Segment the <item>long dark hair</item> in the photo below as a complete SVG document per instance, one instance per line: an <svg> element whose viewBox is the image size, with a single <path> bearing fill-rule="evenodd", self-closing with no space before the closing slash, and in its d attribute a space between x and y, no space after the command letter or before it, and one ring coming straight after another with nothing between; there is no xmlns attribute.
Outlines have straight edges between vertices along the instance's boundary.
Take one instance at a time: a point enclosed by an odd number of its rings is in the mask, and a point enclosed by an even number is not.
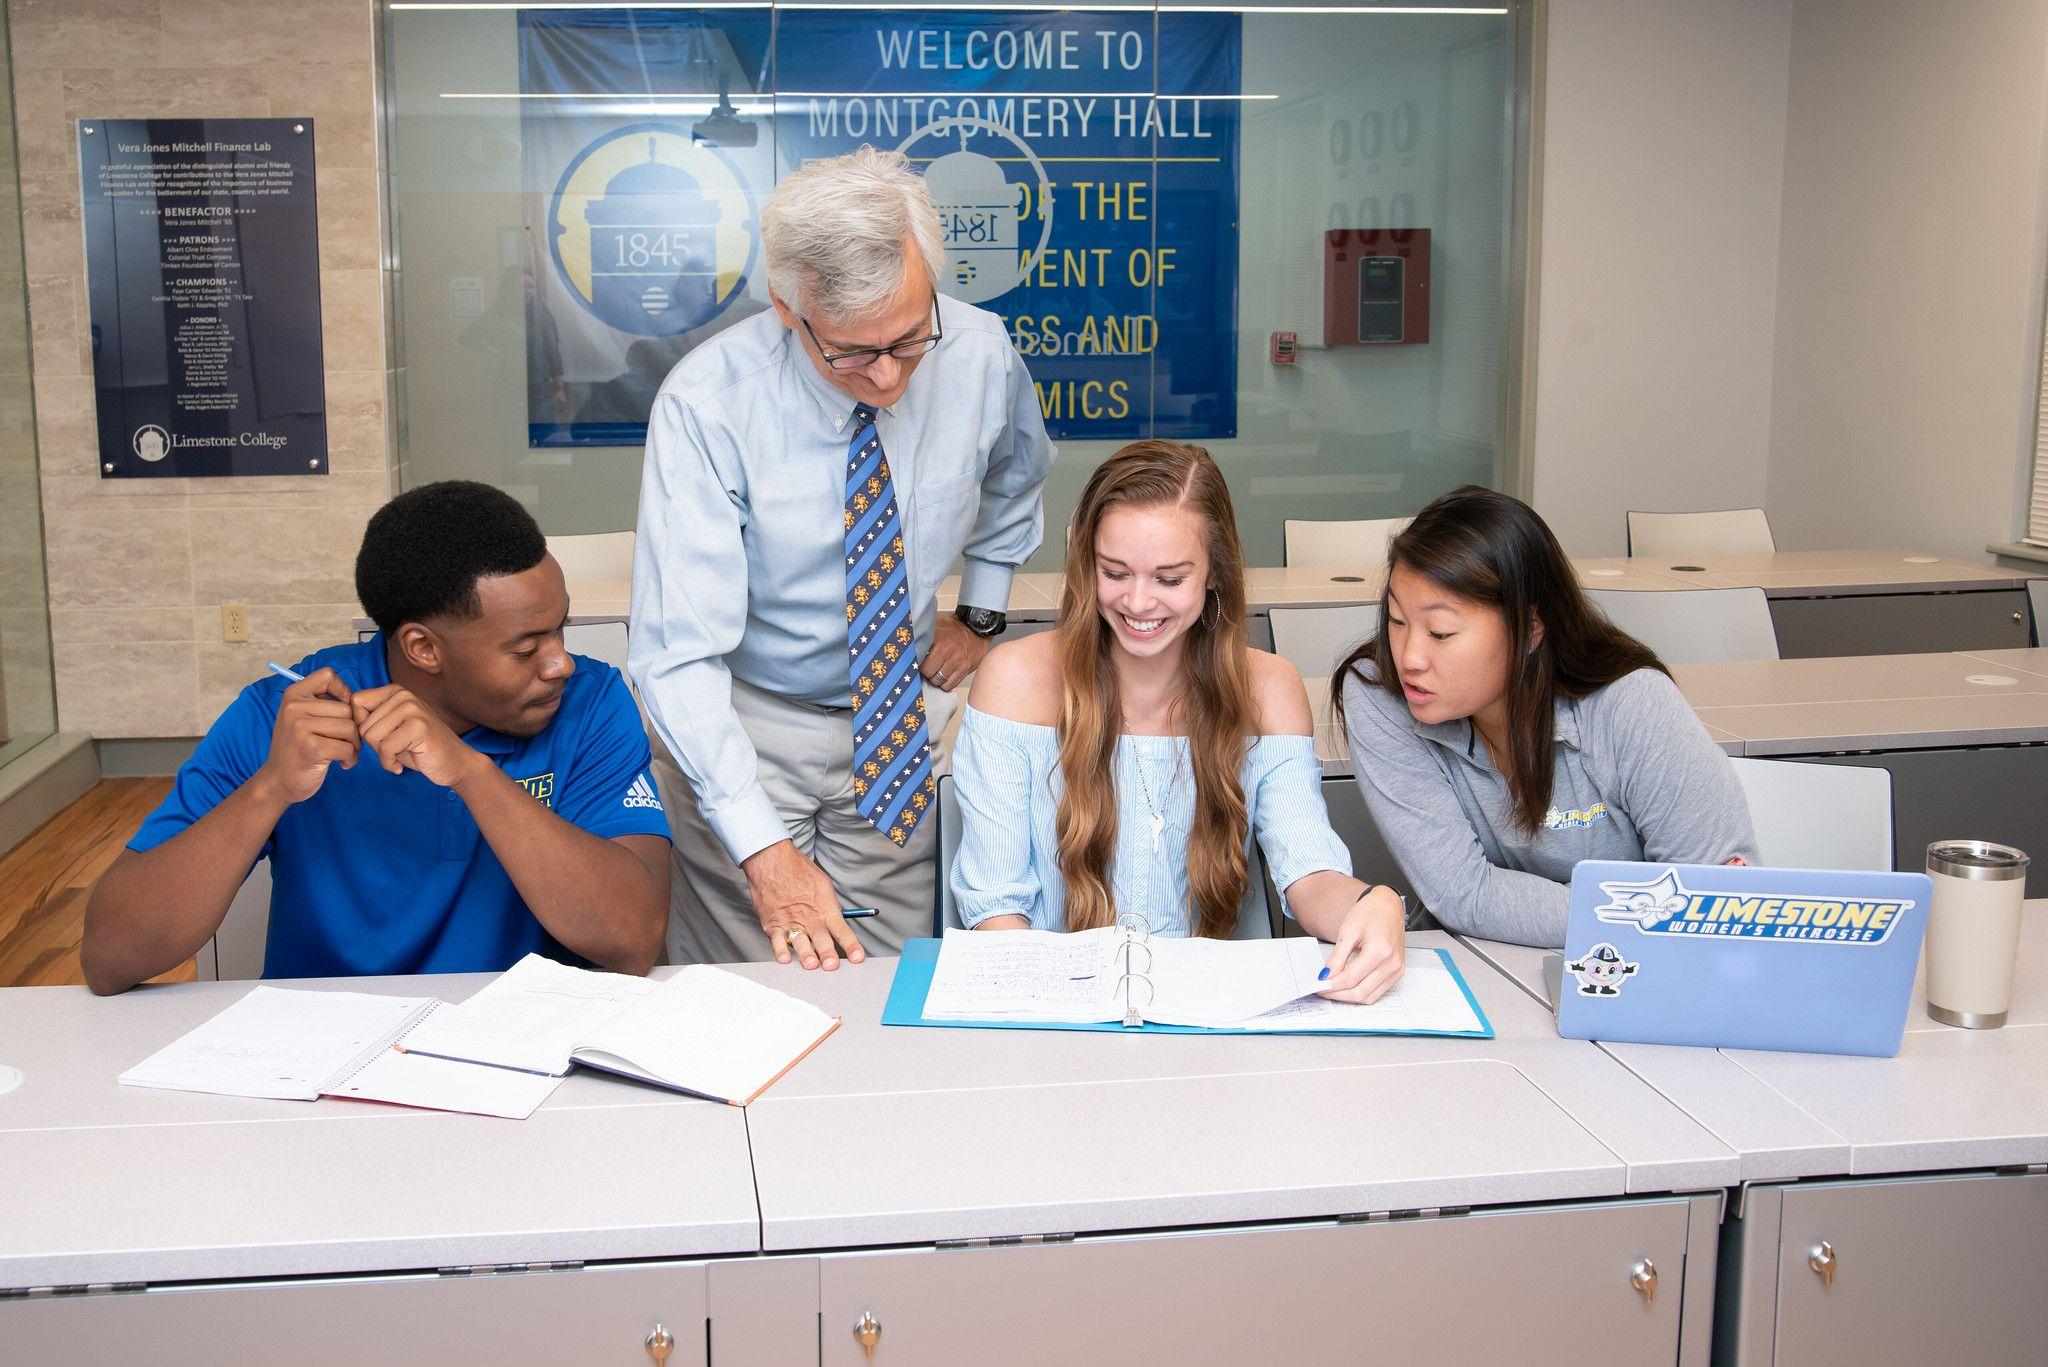
<svg viewBox="0 0 2048 1367"><path fill-rule="evenodd" d="M1505 774L1517 822L1526 832L1538 829L1549 808L1554 766L1555 704L1560 697L1577 700L1642 668L1669 672L1651 649L1616 627L1585 600L1572 567L1552 532L1531 507L1508 495L1469 484L1445 494L1424 508L1388 545L1387 574L1402 566L1449 593L1501 611L1511 639L1511 665L1505 691L1509 741ZM1343 718L1342 691L1352 677L1405 700L1385 623L1388 590L1382 590L1380 631L1344 658L1331 682L1334 715ZM1540 620L1544 634L1532 647L1533 628Z"/></svg>

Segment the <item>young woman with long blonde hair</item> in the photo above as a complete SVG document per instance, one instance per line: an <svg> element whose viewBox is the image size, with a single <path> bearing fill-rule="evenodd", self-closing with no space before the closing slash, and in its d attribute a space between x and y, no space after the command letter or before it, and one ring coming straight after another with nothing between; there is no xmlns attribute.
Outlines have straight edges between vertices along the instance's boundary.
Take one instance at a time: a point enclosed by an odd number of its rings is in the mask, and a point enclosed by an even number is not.
<svg viewBox="0 0 2048 1367"><path fill-rule="evenodd" d="M1328 825L1304 684L1289 663L1246 645L1242 550L1222 473L1202 448L1149 439L1124 447L1093 472L1073 519L1066 555L1064 595L1057 630L1007 643L990 654L977 674L952 759L963 840L950 876L964 925L987 929L1089 929L1136 913L1155 934L1228 937L1256 870L1249 855L1256 836L1290 915L1314 935L1335 942L1324 995L1374 1001L1402 976L1405 912L1398 894L1354 879L1347 850Z"/></svg>

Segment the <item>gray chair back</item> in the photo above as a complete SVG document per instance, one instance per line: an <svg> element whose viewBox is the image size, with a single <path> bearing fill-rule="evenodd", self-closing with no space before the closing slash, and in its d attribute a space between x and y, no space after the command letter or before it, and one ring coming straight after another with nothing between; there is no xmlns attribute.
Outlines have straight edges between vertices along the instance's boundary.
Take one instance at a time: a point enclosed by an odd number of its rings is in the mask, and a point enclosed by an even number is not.
<svg viewBox="0 0 2048 1367"><path fill-rule="evenodd" d="M1780 659L1769 602L1762 588L1732 589L1652 590L1586 589L1586 598L1617 626L1650 647L1665 663L1678 664L1711 661Z"/></svg>

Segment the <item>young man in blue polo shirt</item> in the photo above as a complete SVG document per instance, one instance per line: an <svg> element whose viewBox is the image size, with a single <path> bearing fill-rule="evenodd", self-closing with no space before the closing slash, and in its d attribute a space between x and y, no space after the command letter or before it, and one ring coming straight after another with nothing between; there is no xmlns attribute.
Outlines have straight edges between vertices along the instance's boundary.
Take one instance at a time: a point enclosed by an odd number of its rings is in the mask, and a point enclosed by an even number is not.
<svg viewBox="0 0 2048 1367"><path fill-rule="evenodd" d="M658 960L668 915L669 837L637 708L617 670L564 649L567 589L536 522L507 494L485 485L451 480L403 493L372 516L356 564L357 595L380 630L371 641L321 650L295 666L302 682L269 677L248 686L213 725L166 798L93 890L81 953L88 985L99 994L121 991L190 959L215 932L248 871L260 857L273 861L265 978L503 970L531 951L640 975Z"/></svg>

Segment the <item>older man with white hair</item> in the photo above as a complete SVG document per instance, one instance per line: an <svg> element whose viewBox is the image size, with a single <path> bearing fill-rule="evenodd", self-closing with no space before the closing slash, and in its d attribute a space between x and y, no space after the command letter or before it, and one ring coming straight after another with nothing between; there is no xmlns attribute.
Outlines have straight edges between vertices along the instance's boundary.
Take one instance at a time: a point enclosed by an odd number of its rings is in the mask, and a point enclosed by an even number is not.
<svg viewBox="0 0 2048 1367"><path fill-rule="evenodd" d="M765 958L831 969L866 952L841 909L876 908L860 933L889 951L930 925L935 883L933 766L958 685L977 667L1003 625L1012 575L1042 539L1041 489L1053 459L1031 380L999 317L938 293L942 232L928 189L901 155L862 150L809 164L780 183L761 219L773 311L742 321L688 355L668 377L653 404L641 495L629 667L664 747L655 747L676 838L669 953L672 963ZM938 583L964 553L958 612L936 614Z"/></svg>

